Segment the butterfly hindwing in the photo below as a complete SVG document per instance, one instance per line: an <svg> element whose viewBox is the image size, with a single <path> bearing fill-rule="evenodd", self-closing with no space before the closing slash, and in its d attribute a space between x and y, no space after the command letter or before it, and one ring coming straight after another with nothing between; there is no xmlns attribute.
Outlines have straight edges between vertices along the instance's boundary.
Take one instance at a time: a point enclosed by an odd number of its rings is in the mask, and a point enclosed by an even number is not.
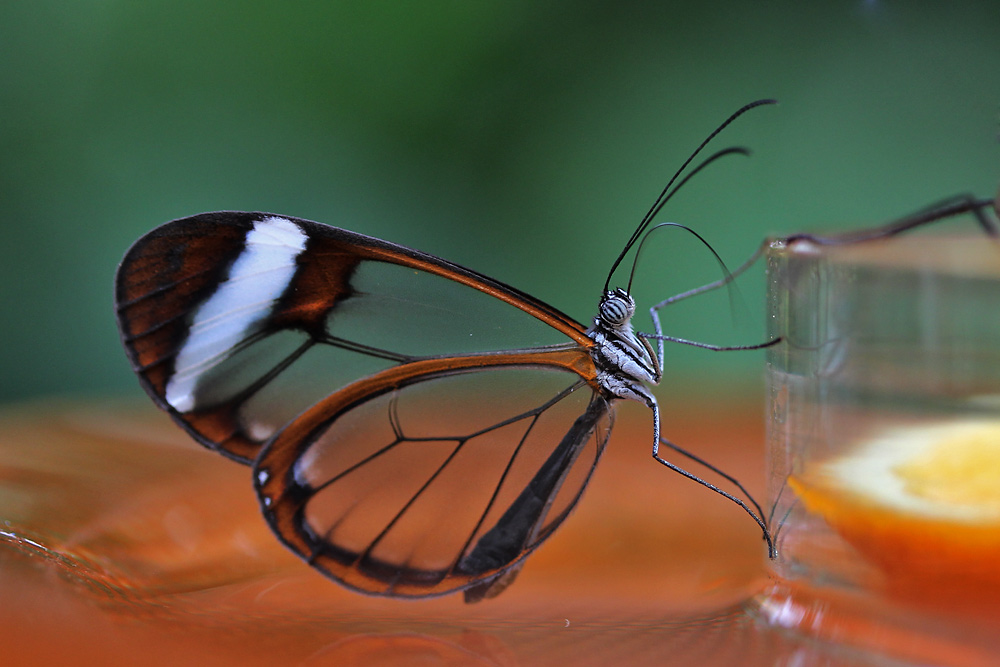
<svg viewBox="0 0 1000 667"><path fill-rule="evenodd" d="M565 368L581 350L565 350L489 359L484 367L475 356L408 364L385 371L328 397L297 419L265 447L254 468L262 510L274 530L289 547L316 568L352 588L379 595L422 597L467 588L467 600L495 594L512 579L520 561L552 533L575 505L607 441L612 421L611 405L582 378Z"/></svg>

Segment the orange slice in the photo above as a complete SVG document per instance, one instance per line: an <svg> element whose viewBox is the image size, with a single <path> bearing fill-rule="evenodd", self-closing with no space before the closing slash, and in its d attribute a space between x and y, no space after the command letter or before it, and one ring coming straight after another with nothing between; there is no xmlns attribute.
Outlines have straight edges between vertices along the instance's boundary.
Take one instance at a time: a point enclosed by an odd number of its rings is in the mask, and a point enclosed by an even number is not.
<svg viewBox="0 0 1000 667"><path fill-rule="evenodd" d="M930 592L930 588L948 587L983 592L1000 586L1000 421L972 420L894 430L864 443L848 454L813 465L788 481L808 510L820 516L864 557L884 570L891 586Z"/></svg>

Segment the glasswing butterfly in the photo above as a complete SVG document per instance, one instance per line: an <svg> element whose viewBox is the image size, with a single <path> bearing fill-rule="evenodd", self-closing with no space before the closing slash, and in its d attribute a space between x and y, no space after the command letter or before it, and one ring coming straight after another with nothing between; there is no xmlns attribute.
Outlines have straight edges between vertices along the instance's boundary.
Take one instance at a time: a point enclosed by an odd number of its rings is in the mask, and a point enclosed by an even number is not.
<svg viewBox="0 0 1000 667"><path fill-rule="evenodd" d="M636 305L626 289L609 289L611 276L672 194L671 186L708 142L739 115L770 100L761 100L742 107L705 139L669 182L613 264L593 324L588 327L522 291L448 261L378 239L302 219L265 213L213 212L171 221L149 232L128 250L116 275L116 311L123 344L142 385L157 404L202 445L250 466L263 515L281 541L316 569L348 587L370 594L420 598L464 590L467 602L497 595L513 580L525 558L557 529L578 501L609 439L616 400L637 400L653 412L653 454L657 461L736 501L762 527L771 555L774 551L760 511L659 457L660 443L708 465L660 437L659 407L649 388L662 378L664 341L720 348L663 336L657 313L667 303L727 284L731 276L652 306L656 333L637 335L630 324ZM705 160L686 179L731 148Z"/></svg>
<svg viewBox="0 0 1000 667"><path fill-rule="evenodd" d="M463 590L467 603L497 595L514 579L525 558L557 529L579 499L608 441L616 400L638 400L653 412L653 456L657 461L737 503L758 523L773 558L773 541L759 506L734 478L661 437L658 403L647 387L662 378L665 340L719 350L758 349L780 341L740 347L718 347L663 335L658 312L663 306L725 285L755 262L766 245L725 278L664 300L650 308L655 333L635 333L630 322L636 306L627 289L609 289L611 277L631 249L649 236L652 219L682 184L717 157L743 149L725 149L706 159L670 190L694 158L727 125L748 110L774 100L758 100L739 109L706 138L669 181L611 267L593 326L587 327L528 294L446 260L371 237L301 219L264 213L212 212L172 221L153 230L130 247L116 275L116 311L123 344L143 387L196 441L252 468L262 514L283 543L319 571L350 588L373 595L427 597ZM793 235L783 242L854 243L887 237L940 219L971 211L989 236L998 236L998 228L982 211L1000 208L1000 193L995 201L956 196L882 227L834 236ZM716 472L747 495L756 512L743 501L660 457L661 444Z"/></svg>

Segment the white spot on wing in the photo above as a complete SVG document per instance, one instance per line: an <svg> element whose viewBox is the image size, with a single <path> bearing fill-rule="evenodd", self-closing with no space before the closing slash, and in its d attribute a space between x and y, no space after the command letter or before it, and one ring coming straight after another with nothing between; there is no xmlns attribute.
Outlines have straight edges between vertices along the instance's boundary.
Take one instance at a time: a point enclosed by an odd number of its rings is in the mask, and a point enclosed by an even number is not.
<svg viewBox="0 0 1000 667"><path fill-rule="evenodd" d="M232 265L226 280L220 283L214 294L197 309L188 337L176 358L174 374L166 386L166 401L180 413L195 409L195 390L203 375L228 358L235 346L252 334L257 326L270 315L275 301L281 296L293 278L296 268L296 259L305 247L307 238L302 229L288 219L272 216L256 222L246 237L244 250Z"/></svg>
<svg viewBox="0 0 1000 667"><path fill-rule="evenodd" d="M246 428L249 436L254 440L262 442L268 439L274 433L275 428L268 424L255 421L248 424Z"/></svg>

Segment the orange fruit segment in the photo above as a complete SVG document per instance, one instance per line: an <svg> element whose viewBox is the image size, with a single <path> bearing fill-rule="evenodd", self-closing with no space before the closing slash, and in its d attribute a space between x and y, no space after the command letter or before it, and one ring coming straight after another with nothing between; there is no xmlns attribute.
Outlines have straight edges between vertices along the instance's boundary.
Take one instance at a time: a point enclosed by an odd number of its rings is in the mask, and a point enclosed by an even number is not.
<svg viewBox="0 0 1000 667"><path fill-rule="evenodd" d="M883 570L891 587L929 592L943 588L969 590L995 595L1000 583L1000 421L972 420L896 429L863 443L844 455L808 466L801 475L790 477L789 484L809 511L821 517L866 559Z"/></svg>

